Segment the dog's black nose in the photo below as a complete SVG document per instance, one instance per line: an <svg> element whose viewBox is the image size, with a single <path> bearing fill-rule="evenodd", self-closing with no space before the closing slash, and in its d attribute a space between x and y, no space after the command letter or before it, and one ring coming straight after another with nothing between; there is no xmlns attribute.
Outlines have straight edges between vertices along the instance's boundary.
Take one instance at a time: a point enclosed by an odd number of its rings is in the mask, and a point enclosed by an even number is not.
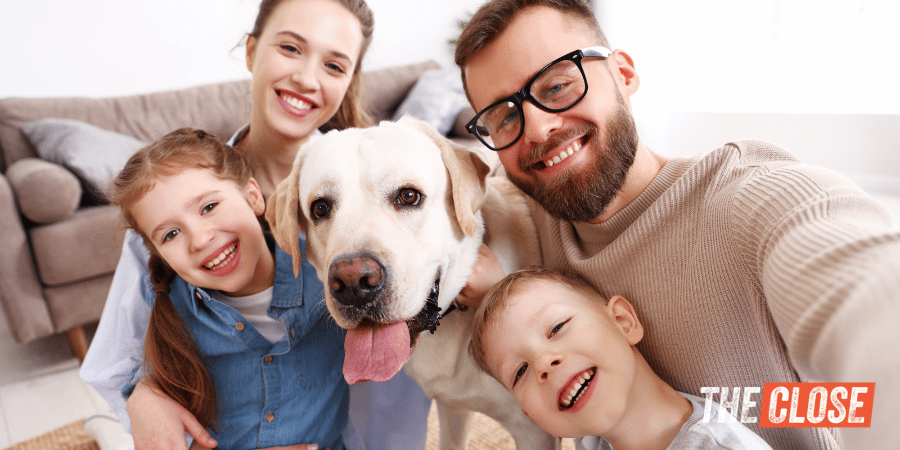
<svg viewBox="0 0 900 450"><path fill-rule="evenodd" d="M382 286L385 276L384 267L376 260L370 257L362 256L357 256L344 259L336 260L330 265L328 277L328 287L333 297L340 303L347 306L361 307L371 303Z"/></svg>

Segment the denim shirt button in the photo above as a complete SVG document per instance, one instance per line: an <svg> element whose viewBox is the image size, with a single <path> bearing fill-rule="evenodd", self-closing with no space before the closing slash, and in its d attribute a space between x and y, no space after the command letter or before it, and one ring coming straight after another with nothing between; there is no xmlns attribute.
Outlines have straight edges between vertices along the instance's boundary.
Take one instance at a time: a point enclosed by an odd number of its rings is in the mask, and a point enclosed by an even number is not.
<svg viewBox="0 0 900 450"><path fill-rule="evenodd" d="M238 322L236 325L236 329L239 331L243 331L245 327L245 324L242 322Z"/></svg>
<svg viewBox="0 0 900 450"><path fill-rule="evenodd" d="M265 356L264 360L267 364L271 364L272 360L273 362L273 357L272 355L268 355L266 356Z"/></svg>
<svg viewBox="0 0 900 450"><path fill-rule="evenodd" d="M202 300L202 296L199 291L195 291L195 295L197 299L198 300Z"/></svg>
<svg viewBox="0 0 900 450"><path fill-rule="evenodd" d="M270 413L267 414L266 419L268 422L272 422L274 419L274 414L270 412Z"/></svg>

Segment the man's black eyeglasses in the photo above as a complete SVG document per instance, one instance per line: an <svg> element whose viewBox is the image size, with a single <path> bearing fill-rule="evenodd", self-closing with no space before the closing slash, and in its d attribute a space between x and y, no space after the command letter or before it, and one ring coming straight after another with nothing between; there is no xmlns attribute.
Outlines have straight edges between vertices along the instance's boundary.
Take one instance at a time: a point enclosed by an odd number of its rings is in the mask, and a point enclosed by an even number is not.
<svg viewBox="0 0 900 450"><path fill-rule="evenodd" d="M509 147L516 143L524 132L524 115L522 103L527 100L543 110L550 112L561 112L572 108L586 95L588 87L581 60L585 58L607 58L612 52L603 46L596 46L573 51L553 61L542 69L520 90L512 95L499 100L480 111L466 126L467 131L474 135L491 150L498 151Z"/></svg>

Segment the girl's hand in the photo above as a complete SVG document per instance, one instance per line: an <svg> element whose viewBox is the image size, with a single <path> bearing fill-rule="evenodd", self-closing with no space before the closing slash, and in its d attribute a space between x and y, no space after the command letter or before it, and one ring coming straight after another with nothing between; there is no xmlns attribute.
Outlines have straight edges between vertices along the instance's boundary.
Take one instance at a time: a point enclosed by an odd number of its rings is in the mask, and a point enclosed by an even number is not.
<svg viewBox="0 0 900 450"><path fill-rule="evenodd" d="M182 406L163 393L150 380L142 379L136 386L132 394L127 401L127 409L132 425L132 434L136 450L187 450L187 443L183 433L190 434L201 448L215 448L217 443L191 413Z"/></svg>
<svg viewBox="0 0 900 450"><path fill-rule="evenodd" d="M494 254L486 245L482 243L479 249L479 255L475 265L466 285L455 300L462 306L477 308L488 291L505 276L505 274L499 262Z"/></svg>

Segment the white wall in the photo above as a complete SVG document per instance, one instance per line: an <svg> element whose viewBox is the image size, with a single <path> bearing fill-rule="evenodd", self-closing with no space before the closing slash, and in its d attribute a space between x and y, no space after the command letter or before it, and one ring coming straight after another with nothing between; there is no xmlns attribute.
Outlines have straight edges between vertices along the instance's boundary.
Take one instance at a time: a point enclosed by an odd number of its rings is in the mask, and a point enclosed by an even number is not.
<svg viewBox="0 0 900 450"><path fill-rule="evenodd" d="M844 171L900 176L900 59L896 48L900 41L900 0L595 0L600 20L613 45L632 54L643 83L632 99L642 136L658 152L671 155L706 152L729 140L755 136L784 146L807 161ZM0 96L102 96L131 94L248 77L238 43L251 26L259 0L0 0ZM363 66L369 69L433 59L446 67L453 64L451 40L459 34L458 23L476 10L483 0L368 0L376 16L375 38Z"/></svg>
<svg viewBox="0 0 900 450"><path fill-rule="evenodd" d="M642 83L632 100L642 137L658 152L669 155L692 154L709 151L733 139L759 138L784 146L807 162L828 167L858 178L861 173L900 178L900 59L897 48L900 43L900 2L894 0L639 0L599 0L598 16L614 48L626 50L634 59Z"/></svg>
<svg viewBox="0 0 900 450"><path fill-rule="evenodd" d="M251 26L260 0L30 0L26 1L0 0L0 96L84 96L95 97L132 94L249 77L242 58L243 47L234 49ZM452 47L448 42L459 34L458 22L466 18L481 4L481 0L368 0L376 19L376 31L364 68L369 69L434 59L446 67L452 65Z"/></svg>

